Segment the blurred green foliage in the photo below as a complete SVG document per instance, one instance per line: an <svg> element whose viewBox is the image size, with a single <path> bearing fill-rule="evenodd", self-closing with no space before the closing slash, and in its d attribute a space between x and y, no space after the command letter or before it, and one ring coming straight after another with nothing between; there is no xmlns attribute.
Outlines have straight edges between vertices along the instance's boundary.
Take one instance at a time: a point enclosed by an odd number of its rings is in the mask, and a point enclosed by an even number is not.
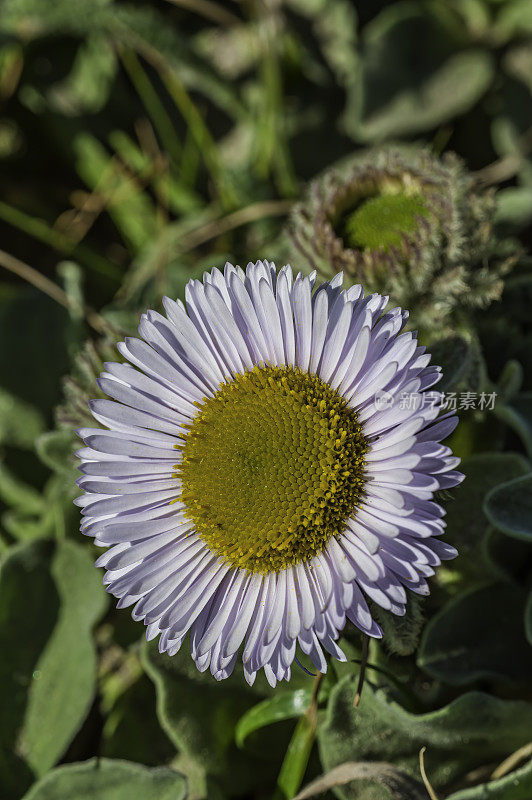
<svg viewBox="0 0 532 800"><path fill-rule="evenodd" d="M426 772L438 795L456 800L529 800L532 795L532 476L532 274L529 250L532 209L532 6L528 0L136 0L53 0L0 0L0 155L2 171L0 277L0 796L5 800L237 798L293 797L301 785L347 762L357 762L323 784L329 796L362 800L428 797L419 766L419 750L426 746ZM87 423L86 399L98 392L93 382L103 360L114 357L114 341L133 330L145 306L159 308L162 293L182 298L187 280L225 262L285 257L285 219L307 181L362 147L399 142L458 153L479 186L496 189L495 234L521 254L497 302L469 316L468 327L434 343L435 361L444 367L445 392L497 392L494 409L460 410L461 423L451 439L468 479L451 497L440 498L448 511L448 538L462 553L432 580L432 596L414 604L400 626L387 619L385 642L371 644L366 686L358 709L352 708L361 654L358 632L347 627L342 644L352 660L331 666L319 687L302 671L274 692L261 680L250 690L239 673L221 685L198 673L184 650L172 659L142 642L143 629L107 604L91 546L78 533L73 426Z"/></svg>

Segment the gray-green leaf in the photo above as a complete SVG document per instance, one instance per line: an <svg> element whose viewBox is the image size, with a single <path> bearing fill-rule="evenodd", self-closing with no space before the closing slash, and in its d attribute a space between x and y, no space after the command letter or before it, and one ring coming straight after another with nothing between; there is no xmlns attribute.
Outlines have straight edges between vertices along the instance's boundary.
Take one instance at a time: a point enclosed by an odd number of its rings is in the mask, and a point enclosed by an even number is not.
<svg viewBox="0 0 532 800"><path fill-rule="evenodd" d="M249 791L249 787L259 785L264 776L265 762L239 750L235 743L235 731L238 722L245 713L260 700L273 694L262 675L257 676L257 680L251 688L245 683L240 666L223 684L223 692L209 673L200 673L195 666L186 643L176 655L170 657L157 651L156 643L143 647L142 656L143 665L155 685L157 696L157 712L161 726L181 754L186 758L196 774L210 775L219 780L222 790L229 781L232 791ZM312 678L304 678L308 684Z"/></svg>
<svg viewBox="0 0 532 800"><path fill-rule="evenodd" d="M0 444L26 448L31 448L36 438L44 429L44 421L42 413L35 407L22 399L16 397L4 389L0 388Z"/></svg>
<svg viewBox="0 0 532 800"><path fill-rule="evenodd" d="M388 790L387 795L396 800L426 800L427 796L426 790L422 784L399 770L391 764L383 762L347 762L336 767L326 774L308 784L293 800L306 800L335 787L344 785L353 781L368 781L377 782Z"/></svg>
<svg viewBox="0 0 532 800"><path fill-rule="evenodd" d="M270 698L265 700L249 709L241 718L236 726L235 737L238 746L242 747L246 739L253 731L283 720L297 718L305 712L311 699L311 688L279 693Z"/></svg>
<svg viewBox="0 0 532 800"><path fill-rule="evenodd" d="M426 746L425 763L430 780L436 791L453 783L475 768L490 762L497 763L529 741L532 727L532 705L523 701L502 700L480 692L474 692L463 694L447 706L425 714L412 714L393 701L382 691L375 692L366 684L359 707L353 708L354 681L347 676L332 690L325 717L318 728L318 739L323 768L328 771L342 763L355 759L366 762L385 760L415 778L419 779L419 752L422 746ZM375 787L344 785L334 791L346 800L382 800L382 790L375 791ZM456 747L456 742L461 742L465 746Z"/></svg>
<svg viewBox="0 0 532 800"><path fill-rule="evenodd" d="M494 488L485 499L484 508L486 514L491 523L504 533L515 538L522 539L532 543L532 474L514 479Z"/></svg>
<svg viewBox="0 0 532 800"><path fill-rule="evenodd" d="M476 103L488 88L493 76L493 62L489 52L476 48L459 51L452 37L442 33L442 29L434 17L419 4L403 2L393 4L385 9L365 27L362 45L362 76L357 91L362 98L360 119L347 120L349 132L364 141L381 141L387 138L430 129L466 111ZM419 41L424 41L425 46L421 51Z"/></svg>
<svg viewBox="0 0 532 800"><path fill-rule="evenodd" d="M447 800L529 800L532 796L532 759L526 765L501 778L469 788L461 790L449 796Z"/></svg>
<svg viewBox="0 0 532 800"><path fill-rule="evenodd" d="M448 602L431 620L424 631L418 654L418 665L433 676L453 685L464 685L480 678L488 678L506 680L526 680L532 672L532 650L525 639L523 627L523 610L525 596L522 590L511 585L501 583L488 586L465 593Z"/></svg>
<svg viewBox="0 0 532 800"><path fill-rule="evenodd" d="M164 767L148 768L128 761L93 758L85 762L64 765L51 771L42 779L24 796L23 800L135 800L140 797L144 800L183 800L186 796L186 785L183 776L169 768Z"/></svg>
<svg viewBox="0 0 532 800"><path fill-rule="evenodd" d="M432 343L431 347L432 363L442 367L442 377L438 385L438 391L446 392L455 391L459 388L466 388L464 383L472 370L473 364L473 349L463 336L453 335Z"/></svg>
<svg viewBox="0 0 532 800"><path fill-rule="evenodd" d="M524 392L513 398L510 402L495 404L495 411L500 419L514 429L525 445L528 455L532 457L532 392Z"/></svg>
<svg viewBox="0 0 532 800"><path fill-rule="evenodd" d="M83 546L67 541L38 540L12 549L3 563L0 573L0 650L5 656L0 661L0 748L23 759L37 776L46 773L62 756L89 710L95 690L96 657L90 629L106 608L106 596L89 554ZM11 780L13 776L2 776L1 780ZM0 766L1 774L9 761Z"/></svg>
<svg viewBox="0 0 532 800"><path fill-rule="evenodd" d="M511 478L517 478L528 473L529 467L527 460L518 453L486 453L472 456L462 461L460 468L466 475L465 481L446 504L447 515L446 519L447 523L446 539L459 550L459 558L449 568L471 579L486 577L486 566L479 556L479 549L489 522L483 512L483 502L489 491Z"/></svg>

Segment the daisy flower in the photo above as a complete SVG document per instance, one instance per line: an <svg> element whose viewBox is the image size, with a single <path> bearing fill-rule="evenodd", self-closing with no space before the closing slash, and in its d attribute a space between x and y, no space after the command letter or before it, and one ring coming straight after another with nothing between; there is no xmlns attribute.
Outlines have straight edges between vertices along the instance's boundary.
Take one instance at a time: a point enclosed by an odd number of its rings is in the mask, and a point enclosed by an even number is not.
<svg viewBox="0 0 532 800"><path fill-rule="evenodd" d="M80 449L82 532L107 550L95 564L105 568L105 588L147 626L147 639L159 637L159 650L175 655L188 635L191 654L199 670L209 669L218 681L231 674L241 650L245 678L251 685L261 667L271 685L289 677L298 646L321 673L327 671L326 653L345 661L337 640L348 619L371 638L383 635L368 608L367 597L393 614L404 615L408 592L428 594L427 580L441 560L454 557L457 551L442 540L444 509L432 499L436 491L456 486L462 478L449 448L439 443L455 428L456 417L441 414L441 394L431 389L441 374L412 332L401 332L409 315L398 307L386 312L387 298L374 293L365 297L361 285L341 290L341 275L315 288L315 274L306 277L264 261L241 268L228 265L186 285L186 305L164 297L165 316L150 310L140 318L139 338L128 338L117 346L126 363L107 363L98 383L108 398L91 402L92 415L104 427L79 430L86 447Z"/></svg>

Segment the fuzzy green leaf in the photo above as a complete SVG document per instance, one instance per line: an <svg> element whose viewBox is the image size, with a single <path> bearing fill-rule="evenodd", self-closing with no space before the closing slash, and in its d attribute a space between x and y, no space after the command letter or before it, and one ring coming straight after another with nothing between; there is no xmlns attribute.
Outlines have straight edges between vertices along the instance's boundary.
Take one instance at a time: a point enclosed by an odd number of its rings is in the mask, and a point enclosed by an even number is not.
<svg viewBox="0 0 532 800"><path fill-rule="evenodd" d="M318 739L323 767L328 771L348 760L355 759L366 762L385 760L415 778L419 779L419 752L422 746L426 746L425 765L435 790L448 786L472 770L487 762L498 762L529 741L532 722L532 705L522 701L505 701L477 691L464 694L445 707L425 714L412 714L388 699L384 691L374 692L369 685L365 687L358 709L353 708L353 679L345 678L331 692L326 715L318 729ZM335 792L346 800L382 800L382 792L374 787L357 785L338 787ZM456 746L457 741L468 746Z"/></svg>
<svg viewBox="0 0 532 800"><path fill-rule="evenodd" d="M85 762L63 765L51 771L42 779L24 796L23 800L90 800L183 800L186 796L186 784L182 775L166 767L148 768L128 761L93 758Z"/></svg>
<svg viewBox="0 0 532 800"><path fill-rule="evenodd" d="M504 400L510 400L520 391L523 381L523 367L516 359L510 359L505 365L497 382L498 391Z"/></svg>
<svg viewBox="0 0 532 800"><path fill-rule="evenodd" d="M246 791L252 786L257 786L264 777L266 766L265 762L239 750L235 742L236 726L243 715L260 700L273 694L263 675L258 675L254 687L249 687L244 679L241 668L237 667L232 675L223 682L223 692L209 673L200 673L192 660L186 642L174 657L157 652L156 642L143 648L142 657L144 667L155 685L157 696L157 712L161 726L181 754L188 759L194 770L204 776L211 775L220 781L222 790L230 784L232 791ZM312 678L305 676L299 679L295 676L295 689L303 682L308 685ZM271 752L270 758L281 758L280 753Z"/></svg>
<svg viewBox="0 0 532 800"><path fill-rule="evenodd" d="M495 409L498 417L512 428L513 428L521 439L526 448L528 455L532 458L532 392L524 392L514 397L510 402L502 404L496 404Z"/></svg>
<svg viewBox="0 0 532 800"><path fill-rule="evenodd" d="M242 747L247 737L254 731L283 720L297 718L307 710L311 697L311 689L300 689L292 692L282 692L269 699L265 700L248 710L238 722L235 732L235 738L238 746Z"/></svg>
<svg viewBox="0 0 532 800"><path fill-rule="evenodd" d="M294 800L303 800L323 793L332 788L356 781L375 782L379 784L387 790L386 795L394 800L426 800L426 791L420 782L403 773L390 764L378 762L347 762L334 768L326 774L315 780L301 791Z"/></svg>
<svg viewBox="0 0 532 800"><path fill-rule="evenodd" d="M4 463L0 463L0 498L6 505L24 512L25 515L38 514L44 511L45 507L44 499L38 491L15 476Z"/></svg>
<svg viewBox="0 0 532 800"><path fill-rule="evenodd" d="M491 523L504 533L510 536L527 541L532 543L532 473L507 482L494 488L485 499L484 510Z"/></svg>
<svg viewBox="0 0 532 800"><path fill-rule="evenodd" d="M435 18L420 5L403 1L383 10L365 29L362 44L362 76L358 90L362 96L361 118L348 120L348 130L363 141L381 141L387 138L431 129L470 109L486 91L493 77L493 62L489 53L480 49L459 50L453 37L442 31ZM419 41L424 41L424 48L419 48Z"/></svg>
<svg viewBox="0 0 532 800"><path fill-rule="evenodd" d="M469 788L461 790L449 796L446 800L529 800L532 796L532 759L527 764L501 778Z"/></svg>
<svg viewBox="0 0 532 800"><path fill-rule="evenodd" d="M91 637L91 629L106 607L106 596L90 556L82 546L66 541L39 540L13 549L4 561L0 574L0 651L10 657L0 659L0 747L9 754L14 747L18 757L22 757L37 776L42 775L52 767L64 753L88 711L95 691L95 652Z"/></svg>
<svg viewBox="0 0 532 800"><path fill-rule="evenodd" d="M0 444L26 448L33 448L34 441L44 429L44 419L39 409L16 397L0 387Z"/></svg>
<svg viewBox="0 0 532 800"><path fill-rule="evenodd" d="M482 553L490 569L495 580L517 583L521 585L525 585L532 568L532 549L528 542L509 537L491 526L487 530L482 543Z"/></svg>
<svg viewBox="0 0 532 800"><path fill-rule="evenodd" d="M442 367L442 378L438 384L438 391L446 392L455 391L463 386L472 368L473 353L470 344L462 337L458 335L453 335L434 343L431 347L432 363Z"/></svg>
<svg viewBox="0 0 532 800"><path fill-rule="evenodd" d="M505 39L509 39L513 36L532 32L532 8L528 0L511 0L504 5L497 20L497 31L500 37Z"/></svg>
<svg viewBox="0 0 532 800"><path fill-rule="evenodd" d="M446 504L447 516L446 539L459 550L459 558L446 569L467 575L470 579L486 577L486 565L479 555L479 550L488 525L488 520L483 512L483 503L488 492L510 478L524 476L529 470L529 465L524 457L516 453L486 453L472 456L462 461L460 468L466 476L463 483Z"/></svg>
<svg viewBox="0 0 532 800"><path fill-rule="evenodd" d="M67 429L60 429L47 432L40 436L36 442L36 451L42 462L52 470L61 473L67 471L73 471L74 465L74 457L75 445L79 442L72 431Z"/></svg>
<svg viewBox="0 0 532 800"><path fill-rule="evenodd" d="M153 685L146 675L142 676L118 696L107 713L102 735L102 754L109 758L121 758L134 759L140 763L151 766L167 763L175 756L175 748L160 727L156 714L155 691ZM112 675L110 681L116 677Z"/></svg>
<svg viewBox="0 0 532 800"><path fill-rule="evenodd" d="M504 584L494 584L462 594L449 602L434 616L425 628L418 655L418 665L434 677L454 685L463 685L481 678L487 679L525 681L532 673L532 649L525 639L523 627L523 608L526 596L520 588Z"/></svg>
<svg viewBox="0 0 532 800"><path fill-rule="evenodd" d="M397 617L384 610L375 603L371 603L371 609L372 615L381 627L383 631L383 642L386 649L393 654L404 656L412 654L417 647L422 627L425 621L423 610L425 598L414 594L409 594L404 616Z"/></svg>

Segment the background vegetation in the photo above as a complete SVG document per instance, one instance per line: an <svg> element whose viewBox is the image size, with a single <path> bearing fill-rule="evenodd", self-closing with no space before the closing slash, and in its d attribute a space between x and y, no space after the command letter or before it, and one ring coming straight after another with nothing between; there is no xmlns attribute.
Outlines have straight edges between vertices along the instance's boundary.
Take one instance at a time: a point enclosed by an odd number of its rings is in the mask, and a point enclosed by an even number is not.
<svg viewBox="0 0 532 800"><path fill-rule="evenodd" d="M5 800L130 799L294 797L301 785L329 772L323 788L345 800L444 798L455 800L531 800L532 784L532 275L527 252L532 216L532 6L528 0L232 0L165 0L126 2L107 0L3 0L0 4L0 156L1 161L0 248L0 796ZM345 629L348 664L333 664L321 684L302 672L273 692L261 680L250 690L238 672L221 685L198 673L185 651L171 659L142 642L143 629L108 603L90 546L78 533L72 426L83 420L99 362L147 306L159 308L162 293L181 298L186 280L228 260L283 259L287 250L285 219L307 182L335 161L369 145L394 141L426 144L436 155L451 150L461 157L479 185L496 187L496 232L520 254L499 300L470 317L476 340L450 338L434 343L448 389L498 392L493 411L463 410L453 446L462 459L467 482L448 499L448 537L462 554L432 580L432 596L423 604L412 601L406 622L387 621L384 645L373 645L360 707L353 707L361 653L357 631ZM423 782L418 756L423 746L431 790Z"/></svg>

